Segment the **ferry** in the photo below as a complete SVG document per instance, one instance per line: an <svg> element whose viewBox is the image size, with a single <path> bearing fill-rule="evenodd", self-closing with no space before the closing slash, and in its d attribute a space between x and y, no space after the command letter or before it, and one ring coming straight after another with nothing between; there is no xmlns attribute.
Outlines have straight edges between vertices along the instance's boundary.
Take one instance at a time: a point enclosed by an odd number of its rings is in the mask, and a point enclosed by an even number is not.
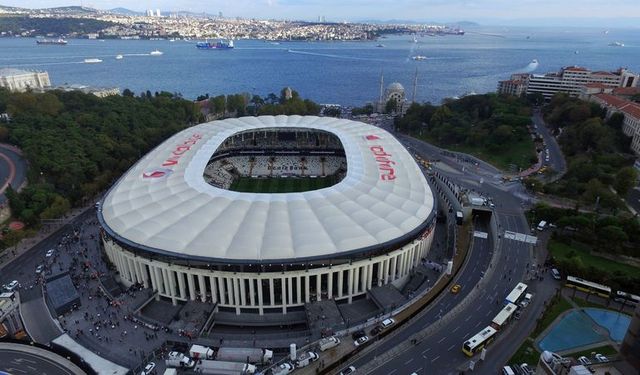
<svg viewBox="0 0 640 375"><path fill-rule="evenodd" d="M619 42L615 41L617 42L613 42L608 45L610 46L619 47L623 47L625 46L624 43Z"/></svg>
<svg viewBox="0 0 640 375"><path fill-rule="evenodd" d="M163 55L163 52L160 51L156 49L157 50L155 50L151 52L150 51L150 55L155 56Z"/></svg>
<svg viewBox="0 0 640 375"><path fill-rule="evenodd" d="M118 61L119 60L123 59L123 55L119 54L115 57Z"/></svg>
<svg viewBox="0 0 640 375"><path fill-rule="evenodd" d="M220 50L232 49L234 48L234 44L232 40L228 40L230 41L219 41L215 43L216 44L207 41L205 42L198 42L195 46L199 49L222 49Z"/></svg>
<svg viewBox="0 0 640 375"><path fill-rule="evenodd" d="M67 45L68 43L67 41L61 38L57 39L40 39L36 40L36 43L39 45Z"/></svg>
<svg viewBox="0 0 640 375"><path fill-rule="evenodd" d="M413 56L412 59L418 61L428 60L427 59L427 57L423 55L416 55L418 56Z"/></svg>
<svg viewBox="0 0 640 375"><path fill-rule="evenodd" d="M87 59L84 59L84 63L90 64L95 63L101 63L103 60L95 58L91 58Z"/></svg>

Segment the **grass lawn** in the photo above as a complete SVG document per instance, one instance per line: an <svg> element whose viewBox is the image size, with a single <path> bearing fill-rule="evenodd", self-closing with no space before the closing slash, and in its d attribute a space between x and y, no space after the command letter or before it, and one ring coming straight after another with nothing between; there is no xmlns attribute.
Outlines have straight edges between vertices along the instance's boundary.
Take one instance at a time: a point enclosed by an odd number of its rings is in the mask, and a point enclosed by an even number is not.
<svg viewBox="0 0 640 375"><path fill-rule="evenodd" d="M305 178L262 178L242 177L238 179L231 185L230 190L242 192L261 193L279 193L300 192L321 189L335 184L336 180L335 176L327 176L329 177Z"/></svg>
<svg viewBox="0 0 640 375"><path fill-rule="evenodd" d="M547 308L544 313L541 319L538 323L535 329L531 335L531 337L535 338L541 334L559 315L568 310L572 308L571 304L567 300L560 296L558 296L553 298L552 302Z"/></svg>
<svg viewBox="0 0 640 375"><path fill-rule="evenodd" d="M526 169L532 165L531 161L532 157L536 157L535 150L535 145L529 137L522 141L503 145L499 152L491 152L481 145L474 147L463 145L441 145L428 137L413 135L426 141L448 149L454 151L463 152L477 157L487 162L504 171L509 171L512 164L519 168Z"/></svg>
<svg viewBox="0 0 640 375"><path fill-rule="evenodd" d="M575 256L581 258L582 263L587 267L594 267L594 268L608 273L612 273L617 271L629 277L634 277L640 273L640 268L617 262L604 258L592 254L580 244L569 245L557 241L551 240L549 243L548 248L555 259L569 259Z"/></svg>
<svg viewBox="0 0 640 375"><path fill-rule="evenodd" d="M590 301L586 301L586 300L581 298L575 297L576 298L572 298L572 299L576 305L581 306L579 307L590 308L594 307L597 308L606 308L606 306L602 304L596 303Z"/></svg>
<svg viewBox="0 0 640 375"><path fill-rule="evenodd" d="M531 367L535 366L538 362L541 353L534 347L533 341L529 337L526 340L508 362L508 364L518 364L527 363Z"/></svg>
<svg viewBox="0 0 640 375"><path fill-rule="evenodd" d="M577 358L581 356L591 357L591 353L597 353L602 354L606 356L613 356L618 354L618 352L615 348L610 345L606 345L604 346L598 347L587 350L571 353L563 356L566 357L572 357Z"/></svg>

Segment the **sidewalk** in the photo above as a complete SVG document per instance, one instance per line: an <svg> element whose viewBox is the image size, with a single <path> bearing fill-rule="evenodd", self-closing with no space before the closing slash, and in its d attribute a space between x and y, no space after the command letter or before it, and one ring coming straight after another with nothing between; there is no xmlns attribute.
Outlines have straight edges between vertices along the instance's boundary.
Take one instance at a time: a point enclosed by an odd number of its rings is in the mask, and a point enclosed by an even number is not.
<svg viewBox="0 0 640 375"><path fill-rule="evenodd" d="M90 205L73 209L62 218L54 223L47 224L43 224L42 227L35 236L23 239L17 244L4 250L0 254L0 271L10 264L15 260L32 248L36 246L42 241L50 237L87 211L93 207L93 202Z"/></svg>

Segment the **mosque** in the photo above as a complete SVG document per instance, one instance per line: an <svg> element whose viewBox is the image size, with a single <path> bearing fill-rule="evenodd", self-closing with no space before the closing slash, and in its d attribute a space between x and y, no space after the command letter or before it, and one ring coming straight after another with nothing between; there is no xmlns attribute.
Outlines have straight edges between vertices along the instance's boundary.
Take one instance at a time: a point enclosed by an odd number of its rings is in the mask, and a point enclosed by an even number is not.
<svg viewBox="0 0 640 375"><path fill-rule="evenodd" d="M382 72L380 78L380 91L378 100L374 102L374 108L377 113L385 113L387 103L391 100L396 101L396 113L404 115L411 104L415 101L417 85L417 69L414 77L412 97L410 101L406 98L404 86L397 82L390 83L383 91L384 85L384 77Z"/></svg>

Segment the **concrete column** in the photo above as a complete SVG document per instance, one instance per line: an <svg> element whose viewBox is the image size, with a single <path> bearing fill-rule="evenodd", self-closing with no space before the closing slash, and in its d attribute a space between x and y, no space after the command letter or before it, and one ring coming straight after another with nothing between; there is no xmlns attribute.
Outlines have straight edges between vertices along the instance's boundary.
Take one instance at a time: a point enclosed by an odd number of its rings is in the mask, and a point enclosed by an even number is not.
<svg viewBox="0 0 640 375"><path fill-rule="evenodd" d="M186 292L184 277L184 275L182 272L178 271L177 270L178 283L180 298L185 300L187 299Z"/></svg>
<svg viewBox="0 0 640 375"><path fill-rule="evenodd" d="M309 303L310 301L310 279L309 275L306 275L304 276L305 280L305 303Z"/></svg>
<svg viewBox="0 0 640 375"><path fill-rule="evenodd" d="M397 261L397 256L394 256L391 260L391 276L390 274L391 281L392 281L396 279Z"/></svg>
<svg viewBox="0 0 640 375"><path fill-rule="evenodd" d="M255 285L256 279L252 278L250 278L248 279L249 283L249 290L250 304L251 306L255 306Z"/></svg>
<svg viewBox="0 0 640 375"><path fill-rule="evenodd" d="M328 278L328 299L332 299L333 297L333 275L334 275L333 271L330 271L327 276Z"/></svg>
<svg viewBox="0 0 640 375"><path fill-rule="evenodd" d="M302 298L302 288L301 284L302 276L297 276L295 277L296 281L296 285L297 303L299 304L303 303Z"/></svg>
<svg viewBox="0 0 640 375"><path fill-rule="evenodd" d="M368 274L367 285L367 290L371 290L372 288L373 270L373 263L371 263L368 265L368 269L367 276Z"/></svg>
<svg viewBox="0 0 640 375"><path fill-rule="evenodd" d="M200 292L201 296L200 295L201 302L206 302L207 293L207 289L204 275L200 274L197 275L198 279L198 288Z"/></svg>
<svg viewBox="0 0 640 375"><path fill-rule="evenodd" d="M170 294L172 299L172 303L173 305L177 305L176 293L175 286L175 276L173 275L173 271L167 270L163 270L167 272L167 275Z"/></svg>
<svg viewBox="0 0 640 375"><path fill-rule="evenodd" d="M186 273L189 292L189 299L192 300L192 301L196 299L196 293L195 288L194 275L193 274L189 272L190 273Z"/></svg>
<svg viewBox="0 0 640 375"><path fill-rule="evenodd" d="M230 277L225 277L226 286L228 294L228 304L230 305L234 305L236 304L234 290L233 279Z"/></svg>
<svg viewBox="0 0 640 375"><path fill-rule="evenodd" d="M316 285L317 301L321 301L321 284L322 274L317 274L316 277Z"/></svg>
<svg viewBox="0 0 640 375"><path fill-rule="evenodd" d="M158 288L158 292L166 294L166 284L162 273L162 269L159 267L154 267L154 271Z"/></svg>
<svg viewBox="0 0 640 375"><path fill-rule="evenodd" d="M270 306L275 306L275 298L274 285L273 278L269 278L269 283L270 301Z"/></svg>
<svg viewBox="0 0 640 375"><path fill-rule="evenodd" d="M151 286L152 290L157 291L158 289L159 291L157 279L156 281L155 267L151 265L149 265L149 272L151 280Z"/></svg>
<svg viewBox="0 0 640 375"><path fill-rule="evenodd" d="M239 278L238 281L240 285L240 297L241 305L243 306L247 306L246 299L246 283L244 278Z"/></svg>
<svg viewBox="0 0 640 375"><path fill-rule="evenodd" d="M386 257L388 258L384 260L384 285L388 284L389 283L390 271L391 258Z"/></svg>
<svg viewBox="0 0 640 375"><path fill-rule="evenodd" d="M289 305L293 305L294 304L293 287L293 279L294 278L290 277L288 278L287 279L287 300Z"/></svg>
<svg viewBox="0 0 640 375"><path fill-rule="evenodd" d="M143 280L144 289L145 288L149 288L150 286L150 269L146 268L148 267L147 264L140 262L142 263L139 263L141 269Z"/></svg>
<svg viewBox="0 0 640 375"><path fill-rule="evenodd" d="M262 280L263 279L259 278L255 281L257 281L258 291L257 289L258 295L258 299L259 315L263 315L263 308L264 304L263 297L263 291Z"/></svg>
<svg viewBox="0 0 640 375"><path fill-rule="evenodd" d="M234 297L236 308L236 314L239 315L240 313L240 307L239 307L241 304L239 283L240 279L233 277L235 278L231 278L232 283L234 292Z"/></svg>
<svg viewBox="0 0 640 375"><path fill-rule="evenodd" d="M225 289L225 278L223 277L218 277L217 279L219 290L219 303L223 305L226 305L228 300L226 296Z"/></svg>
<svg viewBox="0 0 640 375"><path fill-rule="evenodd" d="M343 281L344 275L343 277L344 270L340 270L339 272L338 270L338 298L344 297L343 296L343 288L344 286Z"/></svg>
<svg viewBox="0 0 640 375"><path fill-rule="evenodd" d="M378 287L382 286L383 279L382 278L384 265L385 261L383 260L379 262L378 261L378 266L377 268L378 272L377 279L377 283Z"/></svg>
<svg viewBox="0 0 640 375"><path fill-rule="evenodd" d="M209 276L210 285L211 291L212 303L214 303L214 304L218 301L217 294L218 292L216 282L216 277L214 276Z"/></svg>
<svg viewBox="0 0 640 375"><path fill-rule="evenodd" d="M129 259L131 265L133 270L134 278L134 282L137 283L141 283L142 281L142 277L137 260L133 259Z"/></svg>
<svg viewBox="0 0 640 375"><path fill-rule="evenodd" d="M348 303L350 303L352 302L352 298L354 282L354 270L353 268L349 268L348 273L347 286L348 284Z"/></svg>
<svg viewBox="0 0 640 375"><path fill-rule="evenodd" d="M287 306L286 279L283 277L281 277L281 292L282 310L283 314L286 314L287 310Z"/></svg>

